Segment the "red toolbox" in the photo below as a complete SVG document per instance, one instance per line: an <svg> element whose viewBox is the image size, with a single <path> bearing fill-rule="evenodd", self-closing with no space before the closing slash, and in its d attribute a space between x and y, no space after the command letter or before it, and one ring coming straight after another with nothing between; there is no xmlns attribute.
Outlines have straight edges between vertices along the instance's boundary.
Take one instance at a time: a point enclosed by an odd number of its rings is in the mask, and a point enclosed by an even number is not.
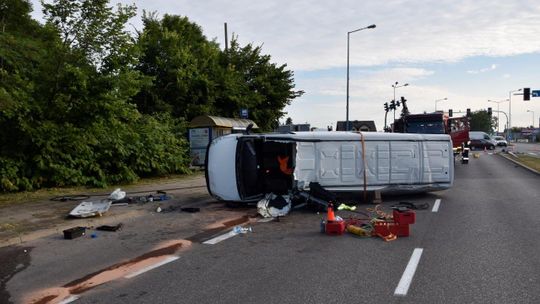
<svg viewBox="0 0 540 304"><path fill-rule="evenodd" d="M411 210L403 211L395 210L394 208L393 213L393 218L395 223L403 225L404 224L408 225L409 224L414 224L415 222L415 212Z"/></svg>
<svg viewBox="0 0 540 304"><path fill-rule="evenodd" d="M340 235L344 234L345 230L345 221L330 221L326 223L325 232L326 230L327 235Z"/></svg>

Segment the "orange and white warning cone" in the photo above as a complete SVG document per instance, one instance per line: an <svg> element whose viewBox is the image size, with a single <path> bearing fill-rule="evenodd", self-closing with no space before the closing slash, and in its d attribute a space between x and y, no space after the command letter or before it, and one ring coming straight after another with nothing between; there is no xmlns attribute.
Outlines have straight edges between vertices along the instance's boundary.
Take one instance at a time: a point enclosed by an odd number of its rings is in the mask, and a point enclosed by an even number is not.
<svg viewBox="0 0 540 304"><path fill-rule="evenodd" d="M331 203L328 204L327 215L327 222L335 221L336 220L335 215L333 209L333 204Z"/></svg>

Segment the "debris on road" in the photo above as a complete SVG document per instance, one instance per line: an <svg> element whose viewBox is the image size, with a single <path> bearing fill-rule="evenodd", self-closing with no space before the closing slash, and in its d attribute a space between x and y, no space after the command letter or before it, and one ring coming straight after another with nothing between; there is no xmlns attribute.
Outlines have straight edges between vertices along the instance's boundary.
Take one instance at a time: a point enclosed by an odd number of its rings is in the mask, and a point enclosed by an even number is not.
<svg viewBox="0 0 540 304"><path fill-rule="evenodd" d="M237 234L244 234L253 231L251 227L249 227L235 226L232 231Z"/></svg>
<svg viewBox="0 0 540 304"><path fill-rule="evenodd" d="M86 227L72 227L74 228L70 228L63 231L64 237L64 239L74 239L82 236L85 235L86 231Z"/></svg>
<svg viewBox="0 0 540 304"><path fill-rule="evenodd" d="M123 227L123 224L121 223L118 224L113 226L109 225L105 225L99 226L95 229L97 230L106 231L110 231L115 232L119 230Z"/></svg>
<svg viewBox="0 0 540 304"><path fill-rule="evenodd" d="M117 188L110 194L108 198L113 201L115 201L123 199L126 197L126 192L121 190L120 188Z"/></svg>
<svg viewBox="0 0 540 304"><path fill-rule="evenodd" d="M108 200L102 200L100 201L84 201L74 208L69 214L69 215L73 217L84 218L89 217L100 216L108 211L111 206L112 201Z"/></svg>
<svg viewBox="0 0 540 304"><path fill-rule="evenodd" d="M184 207L180 209L180 210L184 212L193 213L200 212L200 208L196 207Z"/></svg>
<svg viewBox="0 0 540 304"><path fill-rule="evenodd" d="M266 218L275 217L279 217L287 215L290 211L291 207L291 200L289 195L278 195L271 193L269 193L261 200L257 204L257 209L259 214Z"/></svg>

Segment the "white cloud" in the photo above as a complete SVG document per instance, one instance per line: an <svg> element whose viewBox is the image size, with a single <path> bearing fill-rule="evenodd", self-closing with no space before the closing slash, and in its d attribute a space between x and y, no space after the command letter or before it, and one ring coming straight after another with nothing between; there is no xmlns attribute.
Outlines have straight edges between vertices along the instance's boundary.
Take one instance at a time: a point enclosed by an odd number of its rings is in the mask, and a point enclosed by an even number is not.
<svg viewBox="0 0 540 304"><path fill-rule="evenodd" d="M484 68L477 70L468 70L467 73L472 74L477 74L486 72L495 70L497 67L497 65L496 64L492 64L490 67Z"/></svg>
<svg viewBox="0 0 540 304"><path fill-rule="evenodd" d="M373 0L357 1L353 0L331 1L300 1L278 0L259 1L243 0L234 1L220 0L195 1L191 0L142 0L134 2L140 10L155 11L162 15L166 13L188 16L191 20L199 24L209 38L215 38L223 45L223 23L228 22L229 33L237 33L242 44L253 42L258 45L264 44L264 52L271 54L277 63L287 63L293 70L313 70L344 66L346 61L347 32L371 24L377 24L376 28L350 34L350 65L380 65L388 63L409 62L417 63L439 61L454 62L473 55L504 56L540 52L540 41L534 28L540 28L540 6L536 0L500 0L495 6L491 0L440 0L436 2L425 0L406 1L402 0L382 1ZM111 1L132 4L132 0ZM132 20L133 24L140 27L140 20ZM32 0L35 6L39 7L38 0Z"/></svg>

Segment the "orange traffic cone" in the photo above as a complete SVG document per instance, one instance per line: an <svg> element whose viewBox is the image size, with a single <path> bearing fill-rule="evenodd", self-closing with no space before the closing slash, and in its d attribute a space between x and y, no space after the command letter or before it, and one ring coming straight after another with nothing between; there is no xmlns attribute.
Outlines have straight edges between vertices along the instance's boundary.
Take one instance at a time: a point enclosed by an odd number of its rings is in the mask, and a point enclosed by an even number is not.
<svg viewBox="0 0 540 304"><path fill-rule="evenodd" d="M328 204L327 215L327 222L335 221L335 215L333 210L333 206L332 203L330 203Z"/></svg>

